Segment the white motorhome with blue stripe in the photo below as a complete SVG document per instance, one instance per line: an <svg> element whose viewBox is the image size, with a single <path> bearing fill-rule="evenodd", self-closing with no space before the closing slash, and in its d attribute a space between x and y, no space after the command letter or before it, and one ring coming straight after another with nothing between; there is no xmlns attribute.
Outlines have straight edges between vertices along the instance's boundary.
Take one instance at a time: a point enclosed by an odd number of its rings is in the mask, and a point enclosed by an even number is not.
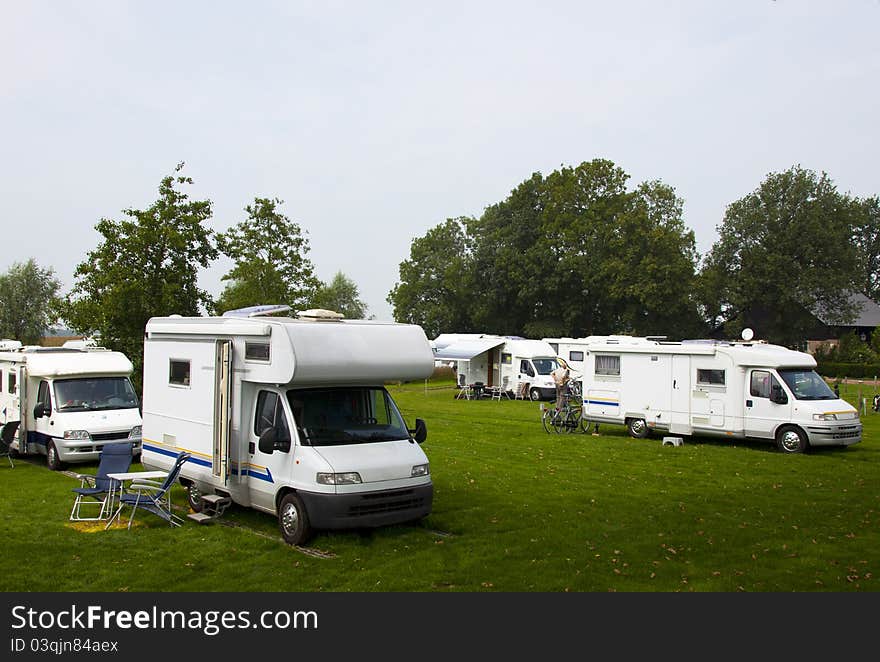
<svg viewBox="0 0 880 662"><path fill-rule="evenodd" d="M425 380L433 371L433 353L423 330L417 325L346 319L329 311L306 311L296 318L266 316L279 309L256 307L215 317L193 318L172 317L152 318L146 326L144 358L144 438L142 462L149 469L168 469L181 450L192 454L181 470L181 483L186 487L191 507L204 519L217 503L230 502L277 515L282 535L291 545L305 542L313 529L372 527L420 519L431 512L433 492L428 460L420 445L426 435L425 422L418 418L410 431L384 384L390 381Z"/></svg>
<svg viewBox="0 0 880 662"><path fill-rule="evenodd" d="M583 376L583 414L590 422L624 424L632 437L644 438L653 431L681 435L712 436L733 439L751 438L775 442L782 452L801 452L810 446L850 445L861 441L862 427L857 409L838 397L815 371L817 363L811 355L752 339L750 330L744 331L744 341L731 342L707 340L668 342L649 337L615 336L591 336L583 338L546 338Z"/></svg>
<svg viewBox="0 0 880 662"><path fill-rule="evenodd" d="M133 369L132 363L124 354L95 346L57 347L23 346L20 342L5 340L0 343L0 433L4 435L12 450L22 455L45 454L50 469L57 470L67 463L96 461L105 443L131 442L134 456L140 453L141 421L138 398L129 378Z"/></svg>

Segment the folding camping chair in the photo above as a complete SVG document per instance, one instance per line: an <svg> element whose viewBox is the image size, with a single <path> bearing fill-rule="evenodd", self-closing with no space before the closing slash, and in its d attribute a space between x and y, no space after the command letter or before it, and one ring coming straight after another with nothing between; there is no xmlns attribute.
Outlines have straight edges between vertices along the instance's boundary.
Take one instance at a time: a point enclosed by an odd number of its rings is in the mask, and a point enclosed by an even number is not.
<svg viewBox="0 0 880 662"><path fill-rule="evenodd" d="M69 519L73 521L88 521L103 520L110 516L113 511L114 499L116 488L112 479L108 478L107 474L125 472L129 469L132 458L132 442L105 444L101 452L96 475L76 474L76 478L81 479L81 486L72 490L76 495ZM82 516L81 511L83 506L88 506L87 510L99 507L97 516Z"/></svg>
<svg viewBox="0 0 880 662"><path fill-rule="evenodd" d="M121 495L119 508L108 523L106 529L110 526L126 505L130 506L132 510L128 525L129 530L133 521L136 511L140 509L153 513L168 522L172 526L180 526L184 520L172 512L171 489L176 481L183 465L190 457L190 452L180 452L177 457L174 464L162 483L155 481L143 479L134 479Z"/></svg>
<svg viewBox="0 0 880 662"><path fill-rule="evenodd" d="M9 422L5 424L0 432L0 457L6 456L12 468L14 468L14 463L12 459L10 446L14 437L15 432L20 422L15 422Z"/></svg>

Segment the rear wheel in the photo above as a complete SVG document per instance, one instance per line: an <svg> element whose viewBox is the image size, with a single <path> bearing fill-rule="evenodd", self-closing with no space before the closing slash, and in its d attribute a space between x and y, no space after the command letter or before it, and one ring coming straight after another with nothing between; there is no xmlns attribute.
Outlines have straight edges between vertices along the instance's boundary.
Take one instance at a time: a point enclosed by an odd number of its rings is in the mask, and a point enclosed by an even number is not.
<svg viewBox="0 0 880 662"><path fill-rule="evenodd" d="M196 483L191 483L186 486L187 501L189 506L194 512L198 513L202 511L204 504L201 498L202 494Z"/></svg>
<svg viewBox="0 0 880 662"><path fill-rule="evenodd" d="M311 529L307 513L303 503L296 493L290 492L281 499L278 510L278 517L280 529L285 542L292 545L300 545L307 541L311 535Z"/></svg>
<svg viewBox="0 0 880 662"><path fill-rule="evenodd" d="M628 420L628 430L631 437L641 439L646 438L649 433L649 429L644 419L636 418L632 418Z"/></svg>
<svg viewBox="0 0 880 662"><path fill-rule="evenodd" d="M542 425L547 433L553 432L552 422L553 410L551 409L545 409L545 410L542 416Z"/></svg>
<svg viewBox="0 0 880 662"><path fill-rule="evenodd" d="M56 448L54 442L50 441L47 445L47 465L50 470L55 471L61 470L63 466Z"/></svg>
<svg viewBox="0 0 880 662"><path fill-rule="evenodd" d="M777 447L781 452L791 454L804 452L808 445L807 438L803 431L795 427L788 427L780 429L776 438Z"/></svg>

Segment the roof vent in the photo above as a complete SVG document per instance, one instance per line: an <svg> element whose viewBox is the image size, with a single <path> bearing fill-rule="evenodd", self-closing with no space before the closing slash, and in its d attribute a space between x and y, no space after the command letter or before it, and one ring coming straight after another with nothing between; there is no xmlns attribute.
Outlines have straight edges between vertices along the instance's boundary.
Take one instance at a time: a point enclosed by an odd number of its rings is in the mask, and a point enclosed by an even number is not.
<svg viewBox="0 0 880 662"><path fill-rule="evenodd" d="M321 321L325 322L330 321L339 321L344 319L344 315L334 311L323 309L308 309L310 310L300 311L296 314L299 319L313 321Z"/></svg>

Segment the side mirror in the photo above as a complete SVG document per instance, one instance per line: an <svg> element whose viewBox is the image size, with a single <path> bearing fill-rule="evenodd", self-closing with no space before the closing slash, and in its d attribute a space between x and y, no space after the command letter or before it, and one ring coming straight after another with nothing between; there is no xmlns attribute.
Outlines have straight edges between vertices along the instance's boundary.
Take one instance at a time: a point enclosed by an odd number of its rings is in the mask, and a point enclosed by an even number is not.
<svg viewBox="0 0 880 662"><path fill-rule="evenodd" d="M770 398L771 402L778 404L788 404L788 398L786 394L782 388L780 384L775 384L771 386L771 391Z"/></svg>
<svg viewBox="0 0 880 662"><path fill-rule="evenodd" d="M426 440L427 436L427 429L425 421L419 418L415 420L416 426L414 430L407 430L412 435L414 440L419 444L421 444Z"/></svg>
<svg viewBox="0 0 880 662"><path fill-rule="evenodd" d="M271 454L274 452L277 439L277 430L273 427L269 427L262 432L259 438L258 446L260 451L264 453Z"/></svg>
<svg viewBox="0 0 880 662"><path fill-rule="evenodd" d="M51 410L48 404L42 403L38 403L34 408L33 413L35 419L51 415Z"/></svg>

